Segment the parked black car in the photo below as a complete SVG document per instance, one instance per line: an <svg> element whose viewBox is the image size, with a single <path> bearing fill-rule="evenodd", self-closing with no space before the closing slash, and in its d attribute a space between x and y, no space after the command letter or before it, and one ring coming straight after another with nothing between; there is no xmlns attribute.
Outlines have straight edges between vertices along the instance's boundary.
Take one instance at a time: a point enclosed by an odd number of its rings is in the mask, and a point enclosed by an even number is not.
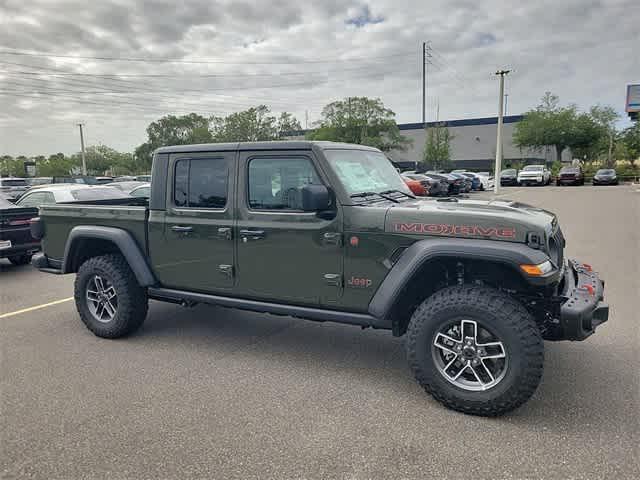
<svg viewBox="0 0 640 480"><path fill-rule="evenodd" d="M518 184L517 173L517 169L506 169L501 172L500 179L500 186L517 186Z"/></svg>
<svg viewBox="0 0 640 480"><path fill-rule="evenodd" d="M448 187L447 191L447 195L457 195L462 192L463 192L465 188L465 184L463 180L448 174L442 173L426 172L425 175L446 182Z"/></svg>
<svg viewBox="0 0 640 480"><path fill-rule="evenodd" d="M413 173L403 175L413 180L420 181L427 190L429 196L440 196L448 194L448 182L443 178L438 178L434 176L424 174Z"/></svg>
<svg viewBox="0 0 640 480"><path fill-rule="evenodd" d="M40 242L31 236L30 227L30 219L38 216L38 209L31 207L21 207L14 204L9 201L6 196L0 194L0 258L8 258L10 262L16 265L28 264L31 260L32 254L39 250L40 246Z"/></svg>
<svg viewBox="0 0 640 480"><path fill-rule="evenodd" d="M616 172L614 169L599 169L594 176L592 182L593 185L618 185L618 180Z"/></svg>
<svg viewBox="0 0 640 480"><path fill-rule="evenodd" d="M577 166L566 166L562 167L558 174L556 181L556 185L560 186L567 185L584 185L584 175L581 167Z"/></svg>
<svg viewBox="0 0 640 480"><path fill-rule="evenodd" d="M455 177L461 179L463 183L463 185L461 189L464 193L469 193L472 189L473 183L472 179L462 174L454 173L447 173L447 175Z"/></svg>

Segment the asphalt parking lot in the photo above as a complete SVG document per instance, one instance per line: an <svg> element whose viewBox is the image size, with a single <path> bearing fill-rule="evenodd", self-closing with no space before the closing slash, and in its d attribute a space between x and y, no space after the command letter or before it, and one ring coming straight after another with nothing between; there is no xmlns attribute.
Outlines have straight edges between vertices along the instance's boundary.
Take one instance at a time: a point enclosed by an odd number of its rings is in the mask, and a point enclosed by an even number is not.
<svg viewBox="0 0 640 480"><path fill-rule="evenodd" d="M546 343L545 376L535 396L518 411L497 419L476 418L447 410L418 388L406 363L402 340L385 332L200 306L190 309L152 302L147 322L133 337L112 341L97 338L82 326L71 300L73 276L57 277L0 261L0 468L3 478L99 478L122 479L163 478L463 478L467 479L576 478L640 478L640 193L637 186L504 188L500 196L529 203L557 212L568 243L566 255L591 263L606 281L606 299L611 306L610 321L586 342ZM12 314L29 307L59 301L44 308Z"/></svg>

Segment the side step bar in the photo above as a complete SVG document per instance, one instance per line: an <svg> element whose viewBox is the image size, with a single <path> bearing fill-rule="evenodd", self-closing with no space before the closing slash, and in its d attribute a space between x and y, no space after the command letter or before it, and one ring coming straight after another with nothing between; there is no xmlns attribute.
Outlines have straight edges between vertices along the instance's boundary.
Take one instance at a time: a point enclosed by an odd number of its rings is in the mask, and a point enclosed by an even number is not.
<svg viewBox="0 0 640 480"><path fill-rule="evenodd" d="M317 321L324 321L378 328L391 329L390 323L381 322L372 316L367 314L321 309L317 308L271 303L244 299L161 288L148 288L148 294L149 298L161 301L184 304L202 303L263 313L288 316Z"/></svg>

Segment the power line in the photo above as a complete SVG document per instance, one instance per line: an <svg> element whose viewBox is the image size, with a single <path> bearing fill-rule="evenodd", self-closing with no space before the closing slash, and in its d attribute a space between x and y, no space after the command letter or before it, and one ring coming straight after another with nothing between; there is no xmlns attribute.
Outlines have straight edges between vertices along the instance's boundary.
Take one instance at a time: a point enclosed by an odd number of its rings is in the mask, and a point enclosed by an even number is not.
<svg viewBox="0 0 640 480"><path fill-rule="evenodd" d="M121 57L97 56L74 55L58 54L47 52L5 51L0 51L1 55L27 56L53 58L63 58L106 61L138 62L143 63L170 63L193 64L213 64L264 65L307 64L330 63L337 63L361 61L370 61L381 60L400 57L403 53L398 53L391 55L372 57L366 57L347 59L341 59L333 58L329 60L307 60L283 61L253 62L244 60L240 61L216 60L209 59L191 60L172 58L143 58Z"/></svg>
<svg viewBox="0 0 640 480"><path fill-rule="evenodd" d="M122 77L129 78L168 78L172 79L193 78L211 78L266 77L300 76L307 75L325 75L329 73L339 73L353 71L358 71L371 70L370 65L355 67L338 69L334 72L331 70L290 72L270 73L244 73L222 74L200 74L196 73L174 74L168 74L126 73L80 73L76 72L60 71L56 73L43 73L27 71L17 71L16 73L27 75L54 76L54 77L61 76L96 77L103 78L118 78ZM32 67L36 69L42 67ZM404 59L401 56L400 60ZM30 65L23 65L30 67Z"/></svg>

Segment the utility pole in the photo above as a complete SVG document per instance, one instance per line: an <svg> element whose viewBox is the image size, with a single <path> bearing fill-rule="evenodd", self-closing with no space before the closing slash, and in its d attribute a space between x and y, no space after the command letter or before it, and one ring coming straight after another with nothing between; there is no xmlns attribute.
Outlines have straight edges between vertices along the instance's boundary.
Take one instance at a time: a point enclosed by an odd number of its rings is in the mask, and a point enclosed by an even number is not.
<svg viewBox="0 0 640 480"><path fill-rule="evenodd" d="M431 55L431 48L430 41L422 43L422 120L423 126L426 126L427 119L426 112L427 84L428 64L430 63Z"/></svg>
<svg viewBox="0 0 640 480"><path fill-rule="evenodd" d="M81 147L82 165L82 174L86 176L88 174L87 173L85 150L83 132L83 125L82 123L78 123L80 134Z"/></svg>
<svg viewBox="0 0 640 480"><path fill-rule="evenodd" d="M506 93L504 95L505 100L504 103L504 115L507 116L508 114L508 108L507 110L508 104L508 99L509 95L510 94Z"/></svg>
<svg viewBox="0 0 640 480"><path fill-rule="evenodd" d="M422 119L423 127L426 122L425 116L426 112L426 44L427 43L423 42L422 47Z"/></svg>
<svg viewBox="0 0 640 480"><path fill-rule="evenodd" d="M308 110L305 110L305 130L308 129Z"/></svg>
<svg viewBox="0 0 640 480"><path fill-rule="evenodd" d="M494 73L500 77L499 92L499 106L497 130L496 153L495 163L494 186L494 193L497 194L499 190L500 182L500 177L502 157L502 133L504 109L504 77L511 71L507 70L499 70Z"/></svg>

